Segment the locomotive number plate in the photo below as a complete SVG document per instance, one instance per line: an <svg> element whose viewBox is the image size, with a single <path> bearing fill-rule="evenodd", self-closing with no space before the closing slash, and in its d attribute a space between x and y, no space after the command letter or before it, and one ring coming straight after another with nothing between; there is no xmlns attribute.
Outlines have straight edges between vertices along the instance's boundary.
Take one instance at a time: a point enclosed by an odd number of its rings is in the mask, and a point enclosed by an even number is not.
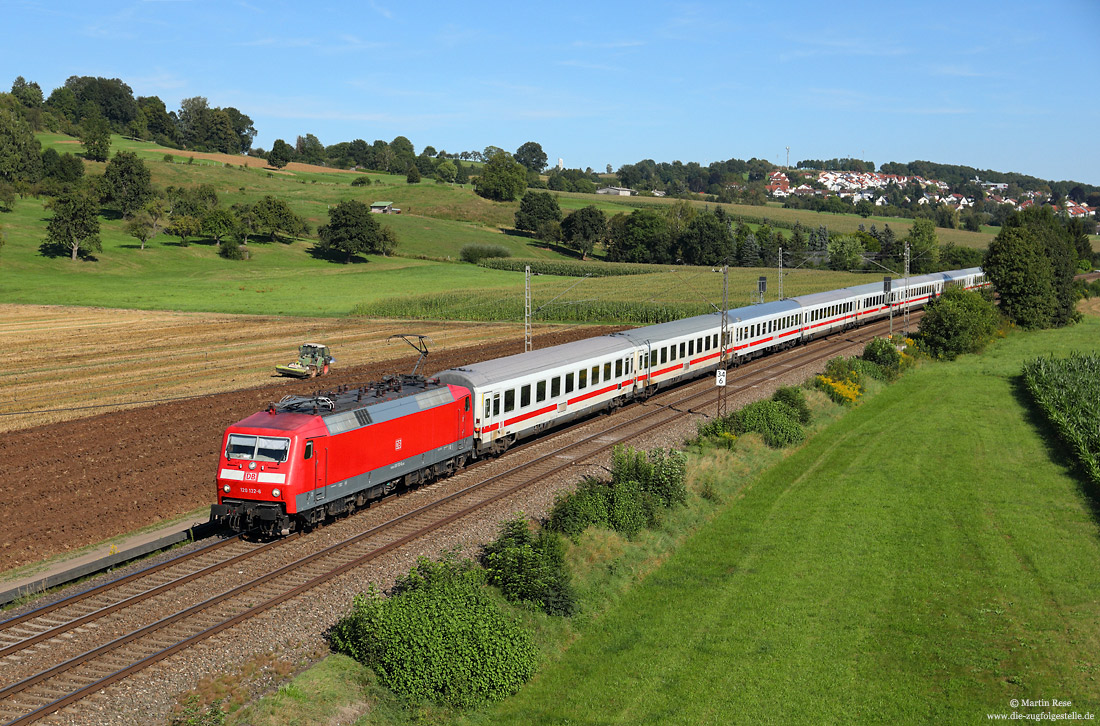
<svg viewBox="0 0 1100 726"><path fill-rule="evenodd" d="M240 491L245 494L262 494L262 490L258 488L242 487Z"/></svg>

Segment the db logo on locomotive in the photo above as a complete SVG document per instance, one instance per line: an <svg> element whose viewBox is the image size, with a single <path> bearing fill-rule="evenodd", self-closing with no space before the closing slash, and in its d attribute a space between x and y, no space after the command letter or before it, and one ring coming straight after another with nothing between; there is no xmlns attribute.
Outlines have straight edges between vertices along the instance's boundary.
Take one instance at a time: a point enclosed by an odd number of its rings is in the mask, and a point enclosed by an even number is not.
<svg viewBox="0 0 1100 726"><path fill-rule="evenodd" d="M258 473L254 472L244 472L244 481L254 482L258 481Z"/></svg>

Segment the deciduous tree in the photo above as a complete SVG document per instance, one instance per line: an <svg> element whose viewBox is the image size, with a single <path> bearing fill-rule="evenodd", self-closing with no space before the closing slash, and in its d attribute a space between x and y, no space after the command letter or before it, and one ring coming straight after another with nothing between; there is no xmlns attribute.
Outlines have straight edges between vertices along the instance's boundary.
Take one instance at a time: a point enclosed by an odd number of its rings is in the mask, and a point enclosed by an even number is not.
<svg viewBox="0 0 1100 726"><path fill-rule="evenodd" d="M542 222L558 221L562 220L562 213L556 198L548 192L540 192L528 191L523 197L515 214L515 226L516 230L536 232Z"/></svg>
<svg viewBox="0 0 1100 726"><path fill-rule="evenodd" d="M130 217L147 203L153 196L150 171L134 152L119 151L107 165L104 173L108 195L108 202L125 217Z"/></svg>
<svg viewBox="0 0 1100 726"><path fill-rule="evenodd" d="M439 179L445 182L450 183L454 182L457 172L457 168L454 162L449 159L443 159L436 168L436 174Z"/></svg>
<svg viewBox="0 0 1100 726"><path fill-rule="evenodd" d="M94 161L108 161L110 145L110 129L108 123L103 117L96 115L85 119L82 123L81 141L85 148L85 158Z"/></svg>
<svg viewBox="0 0 1100 726"><path fill-rule="evenodd" d="M134 214L132 218L126 223L125 228L128 235L140 241L141 245L141 250L145 250L146 242L154 236L156 228L151 217L148 212L142 210Z"/></svg>
<svg viewBox="0 0 1100 726"><path fill-rule="evenodd" d="M935 226L930 219L914 219L914 221L907 239L909 245L910 259L910 271L914 274L924 274L937 270L939 258L939 245Z"/></svg>
<svg viewBox="0 0 1100 726"><path fill-rule="evenodd" d="M77 190L60 196L46 206L54 212L47 226L46 247L59 248L69 252L73 261L77 260L78 256L89 252L102 251L101 242L99 237L100 227L98 216L98 202L85 190Z"/></svg>
<svg viewBox="0 0 1100 726"><path fill-rule="evenodd" d="M276 139L271 149L268 153L267 158L268 163L273 167L277 169L283 168L294 158L294 149L282 139Z"/></svg>
<svg viewBox="0 0 1100 726"><path fill-rule="evenodd" d="M523 144L516 150L514 159L528 169L536 173L540 173L545 169L547 162L547 156L540 145L536 142L530 141Z"/></svg>
<svg viewBox="0 0 1100 726"><path fill-rule="evenodd" d="M21 180L31 182L38 181L42 175L42 161L39 142L34 136L32 129L19 112L10 108L0 108L0 180L13 182Z"/></svg>
<svg viewBox="0 0 1100 726"><path fill-rule="evenodd" d="M202 221L202 231L215 241L216 247L220 248L222 240L231 234L236 229L237 221L233 213L225 208L215 208L206 213Z"/></svg>
<svg viewBox="0 0 1100 726"><path fill-rule="evenodd" d="M166 229L167 233L180 239L180 247L186 247L189 245L189 238L200 234L202 229L201 218L185 214L172 217Z"/></svg>
<svg viewBox="0 0 1100 726"><path fill-rule="evenodd" d="M499 152L491 158L482 170L480 175L475 183L475 191L479 196L496 201L514 201L526 188L527 184L525 167L515 161L509 153Z"/></svg>
<svg viewBox="0 0 1100 726"><path fill-rule="evenodd" d="M352 255L381 252L381 227L367 205L357 200L345 200L329 210L329 223L319 228L320 247L325 250L335 250L345 253L345 263L350 262Z"/></svg>
<svg viewBox="0 0 1100 726"><path fill-rule="evenodd" d="M606 235L607 224L605 214L595 206L590 205L568 215L562 222L561 226L562 236L566 245L580 252L583 260L592 252L594 245Z"/></svg>

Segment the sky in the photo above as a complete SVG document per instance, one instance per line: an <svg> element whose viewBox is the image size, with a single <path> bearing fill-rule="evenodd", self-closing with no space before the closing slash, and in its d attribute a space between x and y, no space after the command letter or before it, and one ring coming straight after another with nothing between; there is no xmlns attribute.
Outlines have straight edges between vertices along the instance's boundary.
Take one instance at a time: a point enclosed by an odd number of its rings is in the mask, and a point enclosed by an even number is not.
<svg viewBox="0 0 1100 726"><path fill-rule="evenodd" d="M876 162L926 160L1100 185L1100 100L1095 77L1100 65L1100 2L1093 0L970 2L627 2L445 2L384 0L265 2L261 0L0 0L5 39L0 47L0 89L20 74L49 93L73 74L123 79L137 96L157 95L174 111L184 97L205 96L212 107L234 106L253 119L260 148L312 132L327 146L341 141L410 138L418 154L427 145L452 152L497 146L511 152L527 141L539 142L553 164L601 171L645 159L702 163L755 156L781 165L805 159L856 157Z"/></svg>

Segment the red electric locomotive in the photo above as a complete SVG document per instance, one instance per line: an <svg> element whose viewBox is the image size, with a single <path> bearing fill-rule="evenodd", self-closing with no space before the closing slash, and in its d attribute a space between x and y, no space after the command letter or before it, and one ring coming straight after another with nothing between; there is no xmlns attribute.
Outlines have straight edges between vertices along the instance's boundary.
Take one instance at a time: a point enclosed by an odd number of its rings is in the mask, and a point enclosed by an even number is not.
<svg viewBox="0 0 1100 726"><path fill-rule="evenodd" d="M466 388L416 376L398 376L366 387L308 396L287 396L266 410L243 419L226 430L217 474L218 504L212 505L211 520L241 530L256 530L269 535L286 534L295 529L311 526L390 492L399 486L413 486L463 467L473 448L472 396Z"/></svg>

